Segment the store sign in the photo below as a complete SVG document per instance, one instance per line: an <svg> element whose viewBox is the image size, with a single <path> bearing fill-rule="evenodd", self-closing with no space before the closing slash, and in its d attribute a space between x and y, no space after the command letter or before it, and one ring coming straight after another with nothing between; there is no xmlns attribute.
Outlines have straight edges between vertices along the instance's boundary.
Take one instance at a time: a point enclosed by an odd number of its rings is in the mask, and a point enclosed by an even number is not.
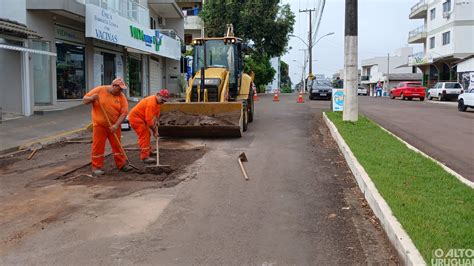
<svg viewBox="0 0 474 266"><path fill-rule="evenodd" d="M344 107L344 90L342 89L332 89L332 109L334 112L339 111L343 111Z"/></svg>
<svg viewBox="0 0 474 266"><path fill-rule="evenodd" d="M420 65L429 64L433 62L433 58L431 54L418 53L416 54L410 55L408 58L408 64L409 66L413 66Z"/></svg>
<svg viewBox="0 0 474 266"><path fill-rule="evenodd" d="M58 25L56 25L55 28L55 35L56 39L59 39L68 41L77 42L82 44L85 43L85 37L84 32L69 28Z"/></svg>
<svg viewBox="0 0 474 266"><path fill-rule="evenodd" d="M132 37L138 40L145 42L145 46L152 47L152 44L155 49L155 51L159 51L161 46L163 37L164 35L159 33L159 31L155 31L155 35L153 36L148 35L144 33L144 31L139 28L135 27L132 25L130 25L130 33Z"/></svg>
<svg viewBox="0 0 474 266"><path fill-rule="evenodd" d="M181 58L180 42L168 36L161 34L157 31L145 28L119 15L106 10L92 4L86 4L86 37L90 37L139 50L149 53L177 60Z"/></svg>

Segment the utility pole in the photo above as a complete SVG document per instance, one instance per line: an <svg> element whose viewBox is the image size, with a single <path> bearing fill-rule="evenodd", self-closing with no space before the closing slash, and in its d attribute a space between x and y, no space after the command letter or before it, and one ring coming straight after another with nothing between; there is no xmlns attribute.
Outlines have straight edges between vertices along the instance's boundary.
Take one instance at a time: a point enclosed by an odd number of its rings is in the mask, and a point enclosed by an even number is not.
<svg viewBox="0 0 474 266"><path fill-rule="evenodd" d="M305 12L303 13L309 12L309 24L308 43L309 61L309 72L308 76L310 76L312 73L312 49L313 45L312 38L312 12L314 12L317 10L313 8L313 9L298 10L300 11L298 12Z"/></svg>
<svg viewBox="0 0 474 266"><path fill-rule="evenodd" d="M344 98L343 121L358 121L358 100L357 96L358 78L358 25L358 0L345 0L345 21L344 62L345 60L344 69Z"/></svg>
<svg viewBox="0 0 474 266"><path fill-rule="evenodd" d="M387 79L386 90L388 93L390 89L389 87L389 83L390 67L390 53L388 53L387 60Z"/></svg>

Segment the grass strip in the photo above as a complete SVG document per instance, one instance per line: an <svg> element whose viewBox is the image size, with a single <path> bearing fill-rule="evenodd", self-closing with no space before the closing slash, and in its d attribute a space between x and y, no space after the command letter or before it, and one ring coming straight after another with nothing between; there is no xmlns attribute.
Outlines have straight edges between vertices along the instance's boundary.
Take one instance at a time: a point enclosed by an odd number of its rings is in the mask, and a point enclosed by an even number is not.
<svg viewBox="0 0 474 266"><path fill-rule="evenodd" d="M363 116L359 116L359 121L355 123L342 121L342 113L327 112L328 118L333 122L359 162L371 178L379 192L385 200L426 261L430 263L433 256L433 251L440 248L446 251L450 249L472 249L474 245L474 190L465 185L434 162L410 149L400 141L383 130L375 123Z"/></svg>

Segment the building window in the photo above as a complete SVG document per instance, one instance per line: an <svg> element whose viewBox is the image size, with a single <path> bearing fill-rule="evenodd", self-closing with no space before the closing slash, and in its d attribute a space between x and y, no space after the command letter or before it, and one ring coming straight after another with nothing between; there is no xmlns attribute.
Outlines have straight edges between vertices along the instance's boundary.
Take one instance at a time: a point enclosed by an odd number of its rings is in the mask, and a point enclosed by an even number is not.
<svg viewBox="0 0 474 266"><path fill-rule="evenodd" d="M185 43L186 45L190 45L192 43L192 39L193 39L191 34L186 34L184 35Z"/></svg>
<svg viewBox="0 0 474 266"><path fill-rule="evenodd" d="M450 43L450 31L443 33L442 38L443 36L443 45L446 45Z"/></svg>
<svg viewBox="0 0 474 266"><path fill-rule="evenodd" d="M143 96L142 91L142 64L141 55L137 54L132 54L130 53L127 59L127 82L129 86L129 96L132 97L141 97Z"/></svg>
<svg viewBox="0 0 474 266"><path fill-rule="evenodd" d="M150 17L150 29L157 29L157 21L152 17Z"/></svg>
<svg viewBox="0 0 474 266"><path fill-rule="evenodd" d="M417 73L417 67L415 66L412 67L412 72L413 74Z"/></svg>
<svg viewBox="0 0 474 266"><path fill-rule="evenodd" d="M451 10L451 0L447 0L444 4L443 2L443 13L448 12L452 11Z"/></svg>
<svg viewBox="0 0 474 266"><path fill-rule="evenodd" d="M57 99L81 99L85 93L85 50L83 46L64 43L60 41L56 42L57 58L56 64L57 70Z"/></svg>
<svg viewBox="0 0 474 266"><path fill-rule="evenodd" d="M435 37L431 37L430 39L430 43L429 46L430 44L430 49L434 49L435 47Z"/></svg>
<svg viewBox="0 0 474 266"><path fill-rule="evenodd" d="M434 8L430 10L430 20L434 20L436 17L436 8Z"/></svg>
<svg viewBox="0 0 474 266"><path fill-rule="evenodd" d="M51 68L51 57L47 55L37 54L31 54L31 59L33 71L33 77L34 95L35 105L47 105L52 103L52 91ZM48 51L50 50L50 42L34 41L32 43L32 48L37 50Z"/></svg>

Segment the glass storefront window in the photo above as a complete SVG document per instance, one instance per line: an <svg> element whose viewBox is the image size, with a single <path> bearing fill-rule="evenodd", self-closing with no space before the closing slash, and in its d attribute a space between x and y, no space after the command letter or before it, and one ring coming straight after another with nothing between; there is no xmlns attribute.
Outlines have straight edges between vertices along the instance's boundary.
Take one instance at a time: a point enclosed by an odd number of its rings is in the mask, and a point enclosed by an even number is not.
<svg viewBox="0 0 474 266"><path fill-rule="evenodd" d="M51 68L51 57L47 55L35 54L31 54L32 61L33 75L34 97L35 105L47 105L52 103L52 91ZM50 51L50 42L32 41L32 48L36 50Z"/></svg>
<svg viewBox="0 0 474 266"><path fill-rule="evenodd" d="M82 46L60 42L56 42L57 54L56 69L57 67L57 99L81 99L85 93L85 48Z"/></svg>
<svg viewBox="0 0 474 266"><path fill-rule="evenodd" d="M142 81L141 77L142 69L142 63L140 57L140 55L136 56L128 56L127 61L127 80L129 88L129 96L132 97L142 97Z"/></svg>

